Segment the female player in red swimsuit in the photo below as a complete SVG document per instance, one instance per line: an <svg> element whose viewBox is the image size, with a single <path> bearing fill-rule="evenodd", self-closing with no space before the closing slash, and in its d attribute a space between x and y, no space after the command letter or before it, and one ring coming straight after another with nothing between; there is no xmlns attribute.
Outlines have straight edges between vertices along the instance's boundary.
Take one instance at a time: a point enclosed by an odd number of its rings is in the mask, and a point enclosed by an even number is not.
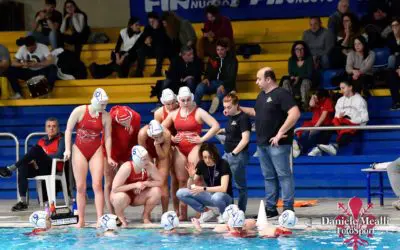
<svg viewBox="0 0 400 250"><path fill-rule="evenodd" d="M104 158L104 178L105 176L104 193L106 206L110 213L115 214L114 210L110 202L110 194L113 180L115 176L118 167L124 163L130 160L132 147L138 144L138 134L140 129L141 119L141 115L127 106L119 106L117 105L111 108L110 113L112 124L112 141L111 158L119 164L114 167L109 165L106 157L106 153L104 145L104 140L102 141Z"/></svg>
<svg viewBox="0 0 400 250"><path fill-rule="evenodd" d="M162 91L162 95L160 100L163 106L158 109L154 114L154 119L162 123L167 117L169 113L179 108L179 104L176 96L172 90L167 88ZM175 172L175 168L170 168L171 182L171 195L173 203L174 209L178 215L179 213L179 200L176 196L176 193L179 187L177 178ZM173 159L174 154L173 153L175 149L174 145L172 145L170 152L171 153L170 162L175 162L174 157ZM176 134L176 130L172 124L168 129L174 137Z"/></svg>
<svg viewBox="0 0 400 250"><path fill-rule="evenodd" d="M145 147L152 162L154 162L160 174L162 179L161 192L161 202L163 214L168 211L169 198L168 185L169 168L171 157L171 134L168 130L164 130L160 123L156 120L152 120L149 124L140 129L138 139L139 145Z"/></svg>
<svg viewBox="0 0 400 250"><path fill-rule="evenodd" d="M95 203L98 221L103 214L104 200L102 185L103 172L103 152L101 144L101 133L104 131L105 142L108 162L111 166L115 166L116 162L111 157L111 120L110 115L104 110L108 102L108 97L106 93L102 88L97 88L94 93L91 101L91 105L82 105L74 109L70 115L65 133L65 147L64 158L68 160L71 156L71 136L75 125L77 133L75 143L72 147L72 161L74 176L76 183L79 221L77 227L84 227L85 223L86 191L86 179L89 166L92 178L92 186L95 196Z"/></svg>
<svg viewBox="0 0 400 250"><path fill-rule="evenodd" d="M124 210L129 206L139 206L144 205L143 218L143 223L147 224L151 222L151 213L155 206L159 204L161 196L161 192L160 187L162 183L162 180L158 170L151 161L145 148L141 146L134 146L132 149L132 160L125 163L121 166L116 175L113 182L111 196L111 202L115 209L116 214L122 223L123 228L127 226L127 222L124 215Z"/></svg>
<svg viewBox="0 0 400 250"><path fill-rule="evenodd" d="M207 112L196 106L193 95L188 87L183 87L179 88L178 99L181 108L170 113L167 118L163 121L162 125L167 128L173 124L178 133L171 138L172 142L177 144L174 154L174 162L173 164L179 184L179 188L183 188L187 186L188 174L186 168L188 164L197 164L199 160L198 153L200 144L212 138L218 132L220 127L217 121ZM180 202L180 221L187 220L187 206ZM202 136L200 136L203 125L204 122L211 128Z"/></svg>

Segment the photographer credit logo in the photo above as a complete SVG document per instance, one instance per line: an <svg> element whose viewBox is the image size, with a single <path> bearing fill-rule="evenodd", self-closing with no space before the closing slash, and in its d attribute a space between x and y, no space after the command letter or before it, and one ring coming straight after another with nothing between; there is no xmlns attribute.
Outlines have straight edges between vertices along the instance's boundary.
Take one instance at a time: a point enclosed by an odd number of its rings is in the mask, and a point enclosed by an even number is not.
<svg viewBox="0 0 400 250"><path fill-rule="evenodd" d="M361 199L357 197L353 197L348 201L347 207L344 203L338 202L338 208L340 211L339 215L334 218L322 217L322 225L336 225L336 231L339 237L344 239L343 243L347 246L351 247L355 250L359 249L360 246L367 246L368 242L367 238L373 238L375 227L378 225L385 225L389 224L389 218L386 216L376 216L371 213L371 209L373 208L373 204L369 203L365 208Z"/></svg>

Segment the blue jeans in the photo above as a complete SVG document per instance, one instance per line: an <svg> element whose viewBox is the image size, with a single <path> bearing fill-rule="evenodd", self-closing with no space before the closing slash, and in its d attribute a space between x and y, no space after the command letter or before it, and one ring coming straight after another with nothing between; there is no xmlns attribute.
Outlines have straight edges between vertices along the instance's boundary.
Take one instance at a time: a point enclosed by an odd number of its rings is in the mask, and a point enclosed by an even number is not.
<svg viewBox="0 0 400 250"><path fill-rule="evenodd" d="M44 33L33 31L35 32L28 32L27 35L29 36L33 36L37 42L47 45L51 45L52 49L55 49L59 47L58 44L58 32L54 30L51 30L48 37L42 34Z"/></svg>
<svg viewBox="0 0 400 250"><path fill-rule="evenodd" d="M223 85L223 82L218 80L212 80L211 82L210 80L210 85L208 86L203 83L198 84L196 88L194 96L195 96L195 101L198 107L199 106L200 106L202 98L205 94L209 95L213 94L217 94L217 96L221 102L225 95L221 93L217 93L217 89L222 85Z"/></svg>
<svg viewBox="0 0 400 250"><path fill-rule="evenodd" d="M301 152L305 154L307 154L311 148L315 147L318 144L329 144L332 133L331 131L303 131L303 132L300 138L298 138L299 143L301 147Z"/></svg>
<svg viewBox="0 0 400 250"><path fill-rule="evenodd" d="M266 210L276 210L276 206L279 196L279 183L282 191L282 198L284 206L284 209L293 209L294 197L295 191L293 173L290 167L290 159L291 145L281 145L276 147L268 146L257 146L261 168L265 181L266 205Z"/></svg>
<svg viewBox="0 0 400 250"><path fill-rule="evenodd" d="M180 200L191 207L196 211L201 213L204 212L205 207L218 207L220 213L222 214L228 205L232 204L232 197L226 193L219 192L215 193L206 192L202 192L196 195L191 194L189 188L182 188L177 191L176 195L178 198Z"/></svg>
<svg viewBox="0 0 400 250"><path fill-rule="evenodd" d="M232 174L234 184L239 191L239 196L238 205L239 209L245 212L246 210L248 195L247 181L246 168L249 159L249 155L248 151L241 151L238 155L234 156L230 153L224 153L223 157L229 164Z"/></svg>

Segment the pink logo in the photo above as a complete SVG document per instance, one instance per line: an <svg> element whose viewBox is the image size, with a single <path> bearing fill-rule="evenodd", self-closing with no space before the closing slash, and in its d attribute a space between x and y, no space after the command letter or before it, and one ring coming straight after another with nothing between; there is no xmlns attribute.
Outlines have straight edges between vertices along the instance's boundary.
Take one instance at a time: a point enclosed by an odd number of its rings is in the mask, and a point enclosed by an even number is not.
<svg viewBox="0 0 400 250"><path fill-rule="evenodd" d="M364 209L362 199L354 197L349 200L347 208L344 203L339 202L338 206L340 213L335 219L336 229L338 234L340 238L344 238L344 244L356 250L361 246L365 246L368 245L368 241L362 237L365 236L368 238L373 238L374 228L377 223L377 217L370 213L370 211L373 207L373 203L369 203Z"/></svg>

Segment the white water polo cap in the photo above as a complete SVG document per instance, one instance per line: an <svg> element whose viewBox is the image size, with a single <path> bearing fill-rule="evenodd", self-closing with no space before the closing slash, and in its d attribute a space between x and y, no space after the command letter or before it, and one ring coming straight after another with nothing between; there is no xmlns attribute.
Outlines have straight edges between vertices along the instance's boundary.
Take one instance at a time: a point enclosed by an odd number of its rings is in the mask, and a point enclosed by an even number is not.
<svg viewBox="0 0 400 250"><path fill-rule="evenodd" d="M244 226L245 220L245 215L243 211L239 210L239 211L235 213L232 217L230 217L228 222L228 226L232 228L240 228Z"/></svg>
<svg viewBox="0 0 400 250"><path fill-rule="evenodd" d="M117 230L117 216L112 214L104 214L100 219L100 224L103 231L105 232L109 230Z"/></svg>
<svg viewBox="0 0 400 250"><path fill-rule="evenodd" d="M148 136L151 137L156 136L162 134L164 130L163 129L162 125L156 120L152 120L149 124L147 132Z"/></svg>
<svg viewBox="0 0 400 250"><path fill-rule="evenodd" d="M136 146L134 146L131 151L132 160L134 164L135 170L136 168L143 169L144 164L143 163L144 158L148 153L146 149L142 146L138 145Z"/></svg>
<svg viewBox="0 0 400 250"><path fill-rule="evenodd" d="M168 211L163 214L161 218L161 225L164 229L165 230L171 230L179 226L179 219L175 211Z"/></svg>
<svg viewBox="0 0 400 250"><path fill-rule="evenodd" d="M290 210L285 210L279 217L278 222L279 220L279 225L286 228L292 228L297 224L298 218L296 217L294 212Z"/></svg>
<svg viewBox="0 0 400 250"><path fill-rule="evenodd" d="M47 212L43 211L36 211L32 213L29 218L29 222L33 225L34 228L41 229L46 229L46 223L48 215Z"/></svg>
<svg viewBox="0 0 400 250"><path fill-rule="evenodd" d="M105 91L101 88L98 88L94 91L93 96L91 100L91 103L95 110L99 112L102 111L101 105L108 104L109 99L108 96Z"/></svg>
<svg viewBox="0 0 400 250"><path fill-rule="evenodd" d="M180 98L191 97L192 102L194 100L194 96L191 92L189 88L190 87L185 86L181 87L180 88L178 94L178 100L182 99Z"/></svg>
<svg viewBox="0 0 400 250"><path fill-rule="evenodd" d="M163 105L164 105L168 102L172 101L176 101L177 99L176 95L175 94L171 89L167 88L163 90L162 93L160 100Z"/></svg>
<svg viewBox="0 0 400 250"><path fill-rule="evenodd" d="M230 217L231 217L239 211L240 211L237 205L233 204L232 204L227 207L226 207L224 212L223 213L222 217L224 222L227 223L228 223Z"/></svg>

